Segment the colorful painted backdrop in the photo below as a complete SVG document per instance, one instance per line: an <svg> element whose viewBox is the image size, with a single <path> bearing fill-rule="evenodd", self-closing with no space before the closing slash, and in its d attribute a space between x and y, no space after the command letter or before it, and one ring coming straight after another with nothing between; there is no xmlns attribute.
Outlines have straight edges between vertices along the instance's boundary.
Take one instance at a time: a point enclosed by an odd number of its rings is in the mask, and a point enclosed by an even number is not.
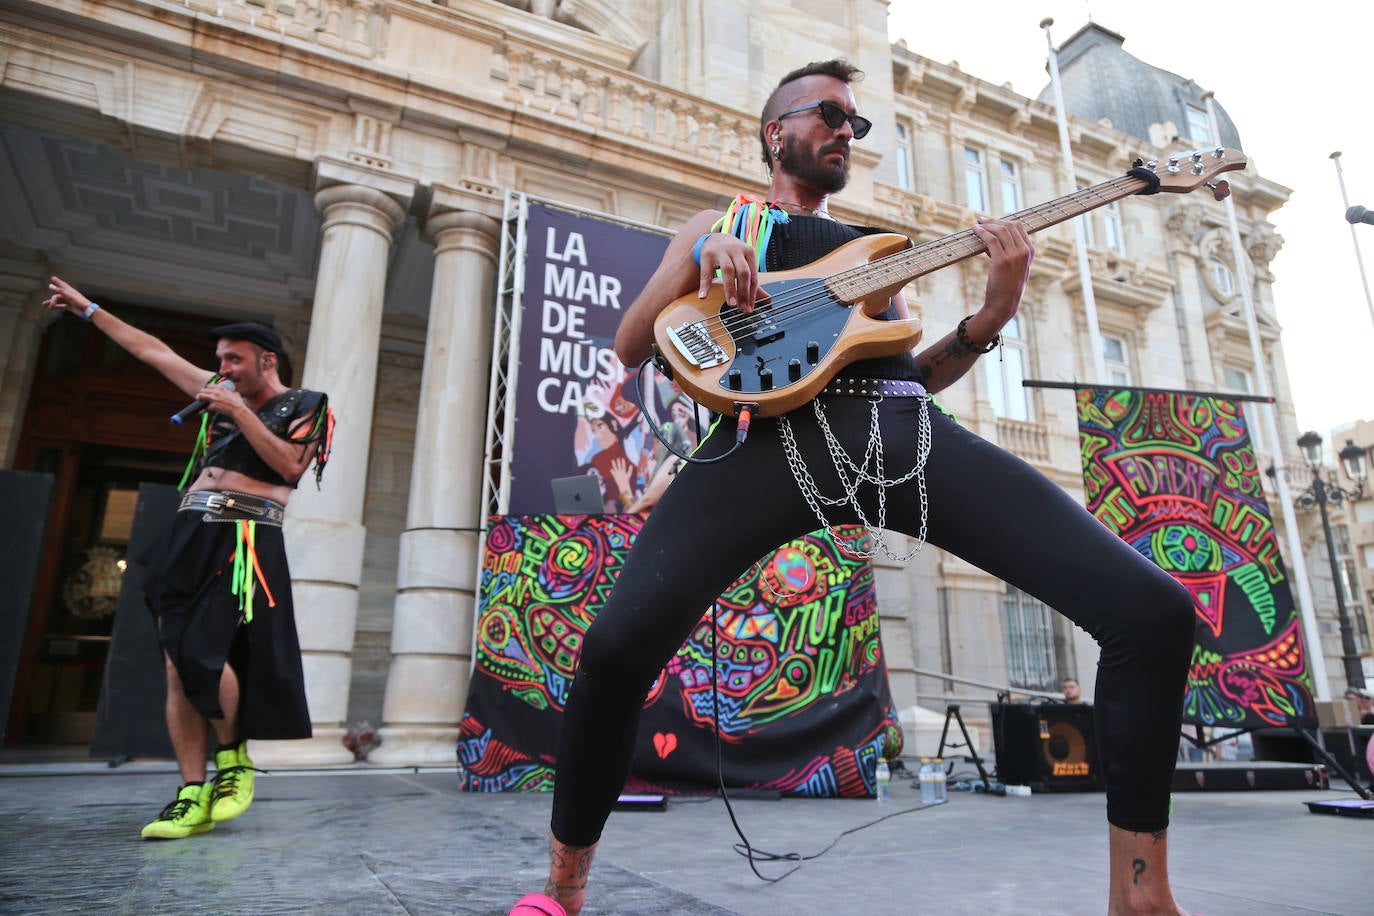
<svg viewBox="0 0 1374 916"><path fill-rule="evenodd" d="M716 785L716 752L712 698L712 660L716 663L724 781L728 787L769 789L796 796L871 796L875 759L899 754L902 740L882 653L871 563L848 557L826 533L815 533L777 549L727 589L666 666L647 698L628 791L707 792ZM639 514L579 516L510 516L490 518L480 596L476 662L457 751L468 791L550 791L559 718L574 673L583 636L611 586L644 519ZM841 538L866 537L857 530L847 530Z"/></svg>
<svg viewBox="0 0 1374 916"><path fill-rule="evenodd" d="M1222 398L1134 390L1078 389L1077 405L1087 507L1098 519L1186 586L1194 597L1197 627L1185 707L1185 722L1228 727L1315 725L1311 676L1297 612L1262 488L1241 404Z"/></svg>

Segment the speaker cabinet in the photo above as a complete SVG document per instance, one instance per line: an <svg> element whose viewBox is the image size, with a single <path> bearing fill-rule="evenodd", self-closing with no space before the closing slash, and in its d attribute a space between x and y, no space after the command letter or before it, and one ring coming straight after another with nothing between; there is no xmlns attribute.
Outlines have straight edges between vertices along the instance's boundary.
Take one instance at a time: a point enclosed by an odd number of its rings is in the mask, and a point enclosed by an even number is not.
<svg viewBox="0 0 1374 916"><path fill-rule="evenodd" d="M1091 706L1082 704L990 704L998 777L1004 783L1010 785L1030 785L1032 792L1097 791L1101 788Z"/></svg>

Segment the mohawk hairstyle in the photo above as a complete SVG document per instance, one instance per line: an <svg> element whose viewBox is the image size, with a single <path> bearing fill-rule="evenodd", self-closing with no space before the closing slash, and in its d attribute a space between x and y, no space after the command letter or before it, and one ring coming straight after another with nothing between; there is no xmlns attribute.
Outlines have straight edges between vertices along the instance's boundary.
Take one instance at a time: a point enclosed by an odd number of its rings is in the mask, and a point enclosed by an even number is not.
<svg viewBox="0 0 1374 916"><path fill-rule="evenodd" d="M789 84L804 77L816 75L829 76L848 84L862 80L865 74L861 69L842 58L811 62L790 72L783 77L768 98L763 108L760 120L759 138L761 145L762 161L771 173L772 167L768 146L764 133L764 126L779 113L780 106L778 99L782 89Z"/></svg>

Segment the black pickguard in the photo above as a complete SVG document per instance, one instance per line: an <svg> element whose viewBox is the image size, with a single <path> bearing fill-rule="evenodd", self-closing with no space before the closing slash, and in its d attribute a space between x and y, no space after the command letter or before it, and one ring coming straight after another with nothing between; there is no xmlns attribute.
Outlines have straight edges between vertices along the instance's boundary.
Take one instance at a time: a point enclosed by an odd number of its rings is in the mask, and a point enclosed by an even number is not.
<svg viewBox="0 0 1374 916"><path fill-rule="evenodd" d="M804 278L761 284L771 299L756 305L752 314L747 315L730 306L724 306L719 314L730 330L736 349L735 356L718 382L722 390L736 394L747 395L784 388L809 376L838 340L851 313L852 304L840 301L829 293L822 279Z"/></svg>

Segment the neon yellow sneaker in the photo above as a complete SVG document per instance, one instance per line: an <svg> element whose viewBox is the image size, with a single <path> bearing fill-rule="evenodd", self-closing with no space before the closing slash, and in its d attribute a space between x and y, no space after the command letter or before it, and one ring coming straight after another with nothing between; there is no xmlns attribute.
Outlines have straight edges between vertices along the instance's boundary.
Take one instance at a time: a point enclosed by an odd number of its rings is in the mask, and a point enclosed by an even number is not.
<svg viewBox="0 0 1374 916"><path fill-rule="evenodd" d="M240 741L235 747L215 751L216 772L210 795L210 817L213 822L219 823L234 819L246 811L254 798L254 769L246 749L246 741Z"/></svg>
<svg viewBox="0 0 1374 916"><path fill-rule="evenodd" d="M143 828L141 834L144 839L177 839L208 831L215 826L210 817L210 784L184 784L179 788L176 800L166 806L156 819Z"/></svg>

